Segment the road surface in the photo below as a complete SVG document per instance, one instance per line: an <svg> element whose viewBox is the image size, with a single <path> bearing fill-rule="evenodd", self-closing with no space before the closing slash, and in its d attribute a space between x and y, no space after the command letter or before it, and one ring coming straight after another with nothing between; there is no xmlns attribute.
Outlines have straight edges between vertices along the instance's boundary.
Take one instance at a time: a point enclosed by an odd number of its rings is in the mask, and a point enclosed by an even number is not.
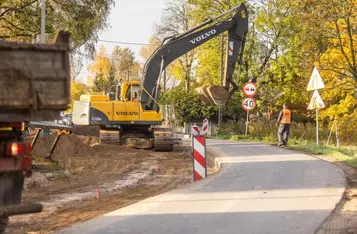
<svg viewBox="0 0 357 234"><path fill-rule="evenodd" d="M268 233L277 234L296 233L311 234L315 232L334 208L342 196L345 186L345 178L343 173L340 169L329 163L309 156L284 149L257 143L242 143L211 140L207 145L221 151L219 160L223 163L220 172L204 181L195 183L186 188L162 194L91 220L64 230L59 233L104 233L167 234L171 233L184 234L195 233L199 234Z"/></svg>

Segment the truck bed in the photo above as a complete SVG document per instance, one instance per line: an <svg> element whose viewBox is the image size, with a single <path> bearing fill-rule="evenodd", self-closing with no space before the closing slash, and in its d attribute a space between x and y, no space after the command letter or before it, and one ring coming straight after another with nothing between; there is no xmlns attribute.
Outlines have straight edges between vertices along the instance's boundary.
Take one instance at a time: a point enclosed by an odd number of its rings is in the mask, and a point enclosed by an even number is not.
<svg viewBox="0 0 357 234"><path fill-rule="evenodd" d="M70 76L69 53L69 34L65 32L60 32L57 37L55 44L37 44L10 42L0 40L0 122L5 121L39 121L56 119L59 115L60 111L67 109L70 103Z"/></svg>

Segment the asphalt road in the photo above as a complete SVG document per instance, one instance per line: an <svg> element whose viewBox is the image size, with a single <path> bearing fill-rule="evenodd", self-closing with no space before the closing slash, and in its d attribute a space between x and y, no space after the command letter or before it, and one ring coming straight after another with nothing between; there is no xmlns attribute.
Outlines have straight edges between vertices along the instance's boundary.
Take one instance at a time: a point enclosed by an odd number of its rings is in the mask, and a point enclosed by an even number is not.
<svg viewBox="0 0 357 234"><path fill-rule="evenodd" d="M274 234L285 233L296 233L311 234L315 232L334 208L343 194L345 185L345 178L343 172L338 168L331 164L306 155L275 147L256 143L237 143L225 141L209 141L207 145L219 151L219 161L223 164L219 173L201 182L197 182L183 189L177 190L162 194L91 220L64 230L59 233L110 233L161 234L220 233L233 234L270 233Z"/></svg>

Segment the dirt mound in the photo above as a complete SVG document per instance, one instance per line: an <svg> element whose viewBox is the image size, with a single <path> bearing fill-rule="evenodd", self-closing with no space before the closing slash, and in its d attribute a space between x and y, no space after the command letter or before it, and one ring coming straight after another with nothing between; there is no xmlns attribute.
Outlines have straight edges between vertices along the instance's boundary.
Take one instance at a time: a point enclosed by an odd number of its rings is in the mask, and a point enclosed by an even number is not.
<svg viewBox="0 0 357 234"><path fill-rule="evenodd" d="M71 158L76 157L91 157L97 155L94 149L87 144L83 143L81 139L75 135L71 134L67 135L62 135L59 140L56 146L52 155L52 159L58 162L59 166L64 169L70 167L71 163ZM51 148L55 140L56 136L51 134L50 136L42 137L38 139L34 147L32 154L35 156L39 156L44 157L48 156Z"/></svg>
<svg viewBox="0 0 357 234"><path fill-rule="evenodd" d="M82 143L86 145L92 146L99 145L100 143L100 137L88 136L80 136L76 135L80 140L81 138Z"/></svg>

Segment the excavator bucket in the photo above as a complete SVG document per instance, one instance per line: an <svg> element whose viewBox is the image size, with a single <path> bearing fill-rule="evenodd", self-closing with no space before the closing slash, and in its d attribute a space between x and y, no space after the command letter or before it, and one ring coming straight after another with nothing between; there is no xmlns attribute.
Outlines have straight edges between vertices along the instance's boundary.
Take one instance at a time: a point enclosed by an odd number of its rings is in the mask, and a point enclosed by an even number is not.
<svg viewBox="0 0 357 234"><path fill-rule="evenodd" d="M197 88L196 91L198 92L200 99L204 104L209 105L225 105L229 99L230 95L229 93L224 87L215 85L210 85L212 86L205 86Z"/></svg>
<svg viewBox="0 0 357 234"><path fill-rule="evenodd" d="M211 98L207 90L207 87L209 86L204 86L196 88L196 90L198 94L201 101L206 105L215 105L214 101Z"/></svg>

